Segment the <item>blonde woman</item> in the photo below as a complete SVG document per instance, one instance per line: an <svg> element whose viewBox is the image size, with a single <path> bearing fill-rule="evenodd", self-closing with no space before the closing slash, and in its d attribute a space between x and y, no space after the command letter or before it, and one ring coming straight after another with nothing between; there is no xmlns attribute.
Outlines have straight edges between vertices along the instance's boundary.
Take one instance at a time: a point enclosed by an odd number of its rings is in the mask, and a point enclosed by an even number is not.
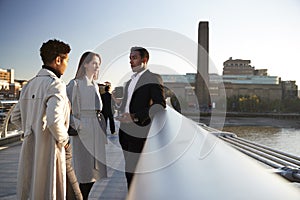
<svg viewBox="0 0 300 200"><path fill-rule="evenodd" d="M70 124L79 134L71 137L73 148L73 160L75 172L78 180L83 197L83 199L87 199L90 191L95 181L107 177L105 161L106 163L105 146L106 138L99 121L98 115L102 108L102 103L97 83L94 81L98 79L99 69L102 60L98 54L91 52L86 52L81 56L75 78L71 80L67 87L67 91L68 97L71 103L72 111L71 113Z"/></svg>

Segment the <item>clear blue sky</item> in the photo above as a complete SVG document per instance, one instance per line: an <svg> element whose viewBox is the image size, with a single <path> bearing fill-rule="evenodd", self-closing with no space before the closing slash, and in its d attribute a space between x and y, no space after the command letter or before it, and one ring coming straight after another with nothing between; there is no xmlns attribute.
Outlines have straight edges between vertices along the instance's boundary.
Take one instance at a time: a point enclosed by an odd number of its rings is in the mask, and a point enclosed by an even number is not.
<svg viewBox="0 0 300 200"><path fill-rule="evenodd" d="M74 76L80 55L87 50L93 50L102 43L124 32L147 28L158 28L173 31L197 42L198 22L203 21L209 21L210 41L210 57L219 73L222 74L223 62L230 57L251 60L251 64L258 69L267 67L269 75L280 76L284 80L296 80L300 84L299 68L300 38L300 0L171 0L134 1L130 0L117 1L107 0L0 0L0 22L1 26L0 39L0 68L15 68L15 79L30 79L40 69L42 64L39 54L41 43L49 39L56 38L64 41L70 44L72 49L70 56L69 66L63 78L67 83ZM124 59L120 64L123 69L130 71L128 60ZM113 52L117 45L106 50ZM118 77L117 71L114 71L113 78ZM156 59L155 64L161 64ZM98 80L102 83L107 80ZM127 58L127 54L122 56ZM109 79L108 75L105 79Z"/></svg>

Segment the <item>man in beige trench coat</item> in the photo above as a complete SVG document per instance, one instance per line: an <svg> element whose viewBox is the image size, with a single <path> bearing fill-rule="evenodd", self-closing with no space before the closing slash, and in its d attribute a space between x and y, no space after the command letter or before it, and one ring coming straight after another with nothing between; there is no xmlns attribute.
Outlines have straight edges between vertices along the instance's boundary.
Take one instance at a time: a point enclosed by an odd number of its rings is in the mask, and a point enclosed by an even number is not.
<svg viewBox="0 0 300 200"><path fill-rule="evenodd" d="M40 54L44 64L38 74L23 87L18 103L12 113L11 119L13 123L20 126L24 132L24 139L21 150L19 164L17 191L17 199L29 199L33 200L38 199L66 199L66 159L65 150L68 146L69 137L67 133L69 122L70 105L66 93L66 85L59 77L65 73L68 63L70 49L69 45L57 40L50 40L44 43L40 49Z"/></svg>

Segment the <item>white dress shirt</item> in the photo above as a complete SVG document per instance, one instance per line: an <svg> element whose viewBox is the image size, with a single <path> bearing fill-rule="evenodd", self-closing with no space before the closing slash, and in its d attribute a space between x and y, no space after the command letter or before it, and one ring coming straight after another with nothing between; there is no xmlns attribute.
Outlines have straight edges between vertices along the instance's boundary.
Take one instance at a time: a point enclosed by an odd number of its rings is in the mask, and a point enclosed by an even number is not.
<svg viewBox="0 0 300 200"><path fill-rule="evenodd" d="M138 73L133 74L131 77L131 81L128 87L127 94L128 94L126 103L125 108L125 113L129 113L129 106L131 101L132 95L134 91L136 85L141 76L147 69L144 70Z"/></svg>

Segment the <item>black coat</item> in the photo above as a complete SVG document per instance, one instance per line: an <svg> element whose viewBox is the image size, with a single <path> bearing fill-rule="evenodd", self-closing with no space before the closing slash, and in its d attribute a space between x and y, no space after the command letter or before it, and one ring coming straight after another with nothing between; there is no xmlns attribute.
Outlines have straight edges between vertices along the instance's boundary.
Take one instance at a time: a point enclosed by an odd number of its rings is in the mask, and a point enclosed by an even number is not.
<svg viewBox="0 0 300 200"><path fill-rule="evenodd" d="M111 95L109 92L105 92L104 94L101 94L102 104L103 102L103 107L101 113L102 111L103 115L108 116L113 116L111 98L112 100Z"/></svg>

